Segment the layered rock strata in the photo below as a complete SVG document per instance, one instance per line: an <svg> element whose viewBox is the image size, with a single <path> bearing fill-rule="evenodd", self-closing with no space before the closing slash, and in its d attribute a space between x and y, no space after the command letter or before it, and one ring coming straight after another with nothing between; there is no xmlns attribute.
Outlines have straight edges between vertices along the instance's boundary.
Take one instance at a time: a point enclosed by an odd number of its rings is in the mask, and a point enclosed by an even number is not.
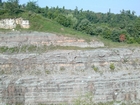
<svg viewBox="0 0 140 105"><path fill-rule="evenodd" d="M14 105L19 104L24 105L55 104L74 104L76 100L82 97L82 99L87 98L89 94L92 96L90 101L97 102L107 102L112 101L117 102L115 101L134 103L140 103L140 48L95 48L97 49L83 50L53 50L41 53L35 52L28 52L8 53L5 52L0 54L0 105L7 105L5 104ZM16 47L21 40L24 46L23 40L28 36L21 35L21 37L15 35L14 38L12 35L11 39L8 35L2 38L4 39L0 41L1 47L4 45L10 47L8 48ZM37 39L30 37L26 38L29 39L24 43L30 46L30 42L34 41L40 44L41 41L44 40L48 43L51 43L44 38L47 36L40 36L41 39ZM55 38L60 38L52 33L51 39L52 38L51 42L55 45L57 40ZM6 41L7 41L7 44L2 44ZM53 40L52 36L55 36L54 40ZM50 36L48 34L47 38ZM14 42L17 44L12 44ZM65 38L61 36L61 38Z"/></svg>
<svg viewBox="0 0 140 105"><path fill-rule="evenodd" d="M104 44L100 41L94 40L90 40L92 41L88 42L82 39L80 39L69 37L64 36L60 35L59 36L55 34L45 33L33 32L29 33L31 32L9 32L5 33L0 33L0 46L17 47L19 47L27 45L42 46L40 45L52 46L50 45L57 46L72 46L84 48L85 47L94 47L92 48L104 47Z"/></svg>

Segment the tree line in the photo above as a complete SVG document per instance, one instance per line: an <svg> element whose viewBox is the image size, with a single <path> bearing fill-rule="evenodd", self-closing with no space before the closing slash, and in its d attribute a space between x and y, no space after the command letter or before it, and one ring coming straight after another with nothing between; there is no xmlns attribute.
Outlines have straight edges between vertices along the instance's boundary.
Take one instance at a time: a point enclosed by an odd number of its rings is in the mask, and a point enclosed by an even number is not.
<svg viewBox="0 0 140 105"><path fill-rule="evenodd" d="M66 27L68 27L74 29L78 31L82 31L84 33L89 34L95 36L101 36L106 39L112 40L114 42L123 42L131 44L132 43L139 43L140 45L140 17L136 15L135 16L135 11L125 10L121 10L119 14L115 14L110 12L110 10L106 13L96 13L92 11L87 10L85 11L82 9L78 9L78 7L77 7L73 10L67 9L66 10L64 6L61 8L57 7L53 7L49 8L48 6L41 8L43 7L39 7L36 1L30 1L25 4L20 5L19 2L19 0L9 0L6 2L0 3L0 18L1 18L5 16L21 16L19 15L25 12L39 14L46 18L52 19L53 20Z"/></svg>

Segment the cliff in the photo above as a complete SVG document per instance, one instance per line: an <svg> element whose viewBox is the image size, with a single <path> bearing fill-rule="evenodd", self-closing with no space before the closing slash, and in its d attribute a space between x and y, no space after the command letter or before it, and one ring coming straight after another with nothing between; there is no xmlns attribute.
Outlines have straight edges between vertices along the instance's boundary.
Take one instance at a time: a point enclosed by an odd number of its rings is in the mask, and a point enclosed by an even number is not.
<svg viewBox="0 0 140 105"><path fill-rule="evenodd" d="M70 38L71 37L58 36L54 34L46 33L40 33L35 32L26 34L18 33L9 33L5 34L1 33L0 40L1 38L0 45L2 47L6 46L10 48L15 47L21 48L23 45L30 46L34 44L39 47L33 52L29 52L27 48L25 52L19 52L22 50L18 50L18 54L17 52L10 53L6 51L0 54L0 102L2 105L11 104L34 105L43 104L61 104L59 103L74 104L75 100L85 96L85 95L90 93L92 102L103 102L116 101L134 103L139 103L140 97L140 48L105 48L103 43L95 40L90 42L87 42L82 39ZM91 47L91 49L85 50L86 49L68 50L48 50L40 53L39 48L42 48L42 43L45 47L54 46L69 46L86 47Z"/></svg>

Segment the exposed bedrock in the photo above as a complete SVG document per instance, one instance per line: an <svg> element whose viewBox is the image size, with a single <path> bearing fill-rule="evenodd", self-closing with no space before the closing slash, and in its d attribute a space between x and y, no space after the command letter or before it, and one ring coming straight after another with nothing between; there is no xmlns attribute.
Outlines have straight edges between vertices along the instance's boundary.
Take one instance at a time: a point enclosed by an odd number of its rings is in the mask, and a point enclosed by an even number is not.
<svg viewBox="0 0 140 105"><path fill-rule="evenodd" d="M60 35L59 36L55 34L39 32L20 32L16 31L18 32L10 32L4 33L0 33L0 46L14 47L18 47L26 45L31 45L38 46L42 45L51 46L49 45L58 46L72 46L84 48L85 47L91 47L95 48L100 47L104 47L104 45L101 41L93 40L92 40L89 42L84 41L86 40L80 39L69 37L64 36Z"/></svg>
<svg viewBox="0 0 140 105"><path fill-rule="evenodd" d="M96 45L96 49L84 50L49 50L42 52L24 52L8 53L5 51L0 54L0 105L20 105L18 104L25 105L54 104L62 104L64 103L69 104L73 104L75 100L81 97L86 98L87 94L93 96L92 99L93 102L102 102L117 101L125 102L140 103L140 48L99 48L98 49ZM29 36L20 34L18 32L13 35L11 33L1 34L0 39L0 47L6 46L10 48L15 47L21 48L20 46L35 44L39 47L42 43L46 42L46 47L52 44L58 46L62 45L71 46L77 45L79 47L95 47L95 41L88 43L81 39L76 39L67 37L59 36L48 34L40 33L41 37L34 36L35 33L29 33L28 32ZM101 42L97 42L98 47L103 47ZM75 43L80 43L79 45ZM1 50L5 50L4 48Z"/></svg>
<svg viewBox="0 0 140 105"><path fill-rule="evenodd" d="M80 50L60 50L50 51L45 53L39 54L34 53L28 54L9 54L11 55L5 54L0 54L0 74L1 72L0 81L0 102L4 104L9 103L14 103L12 104L19 103L25 105L29 105L29 104L33 105L41 103L54 104L63 103L67 103L71 104L77 98L83 95L88 93L92 93L94 102L99 102L116 101L114 100L121 101L126 101L139 102L140 96L140 48L111 48L113 49L100 48L101 49L87 50L86 51ZM113 65L113 68L110 66Z"/></svg>

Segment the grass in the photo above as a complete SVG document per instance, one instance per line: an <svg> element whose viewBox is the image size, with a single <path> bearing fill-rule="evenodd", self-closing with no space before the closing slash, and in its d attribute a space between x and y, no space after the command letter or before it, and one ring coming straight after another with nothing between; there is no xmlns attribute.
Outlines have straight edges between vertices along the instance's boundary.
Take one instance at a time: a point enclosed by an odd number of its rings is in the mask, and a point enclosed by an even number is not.
<svg viewBox="0 0 140 105"><path fill-rule="evenodd" d="M101 102L95 103L93 99L94 99L94 97L92 93L87 93L86 95L80 96L76 99L74 100L74 104L72 105L140 105L137 103L132 103L128 101L129 102L119 101L113 101L105 102Z"/></svg>
<svg viewBox="0 0 140 105"><path fill-rule="evenodd" d="M91 40L92 36L89 35L75 30L67 27L65 27L62 25L61 25L55 21L44 17L38 14L30 12L24 12L20 14L15 17L18 18L22 17L22 18L30 21L30 29L21 29L18 27L17 26L16 30L29 31L47 32L54 33L58 35L70 36L71 37L82 38L88 41ZM6 32L11 30L0 29L0 31ZM7 16L7 18L14 18L12 17L11 17ZM5 19L6 17L6 16L4 17Z"/></svg>
<svg viewBox="0 0 140 105"><path fill-rule="evenodd" d="M81 38L86 40L87 41L91 41L89 40L93 39L93 37L89 35L75 30L67 27L65 27L61 25L55 21L51 20L52 19L45 18L42 16L38 14L33 13L29 16L30 15L26 12L22 14L21 17L25 18L23 19L28 19L30 22L31 28L28 30L34 30L40 32L47 32L54 33L58 35L62 35L72 37Z"/></svg>
<svg viewBox="0 0 140 105"><path fill-rule="evenodd" d="M33 45L30 45L26 46L28 45L24 45L21 47L9 47L11 48L4 46L0 47L0 53L5 53L9 54L16 53L34 53L32 52L38 53L42 53L53 50L90 50L95 48L91 48L89 47L83 48L72 46L56 46L52 45L48 46L44 45L38 47Z"/></svg>
<svg viewBox="0 0 140 105"><path fill-rule="evenodd" d="M100 71L99 70L99 68L94 65L92 65L92 69L96 72Z"/></svg>
<svg viewBox="0 0 140 105"><path fill-rule="evenodd" d="M122 42L118 43L120 42L113 42L110 40L102 38L104 37L99 36L95 37L97 36L93 37L97 40L99 40L103 42L106 47L111 48L113 48L124 47L122 48L127 47L125 48L130 47L140 47L140 44L137 43L129 44Z"/></svg>
<svg viewBox="0 0 140 105"><path fill-rule="evenodd" d="M13 53L18 52L18 47L9 48L5 46L1 46L3 47L0 47L0 53L5 53L5 52L9 53Z"/></svg>
<svg viewBox="0 0 140 105"><path fill-rule="evenodd" d="M55 21L44 17L38 14L30 12L24 12L21 14L17 15L17 18L22 17L24 19L26 19L30 21L30 29L20 29L19 27L15 30L26 31L30 31L47 32L54 33L54 34L66 36L71 37L80 38L78 39L83 39L88 42L92 41L90 40L95 40L102 41L105 45L105 46L109 48L120 47L140 47L140 44L128 44L121 42L123 43L113 42L110 40L105 39L100 36L93 36L83 33L79 31L77 31L71 28L65 27L61 25ZM0 29L0 31L4 32L11 31L9 30Z"/></svg>

